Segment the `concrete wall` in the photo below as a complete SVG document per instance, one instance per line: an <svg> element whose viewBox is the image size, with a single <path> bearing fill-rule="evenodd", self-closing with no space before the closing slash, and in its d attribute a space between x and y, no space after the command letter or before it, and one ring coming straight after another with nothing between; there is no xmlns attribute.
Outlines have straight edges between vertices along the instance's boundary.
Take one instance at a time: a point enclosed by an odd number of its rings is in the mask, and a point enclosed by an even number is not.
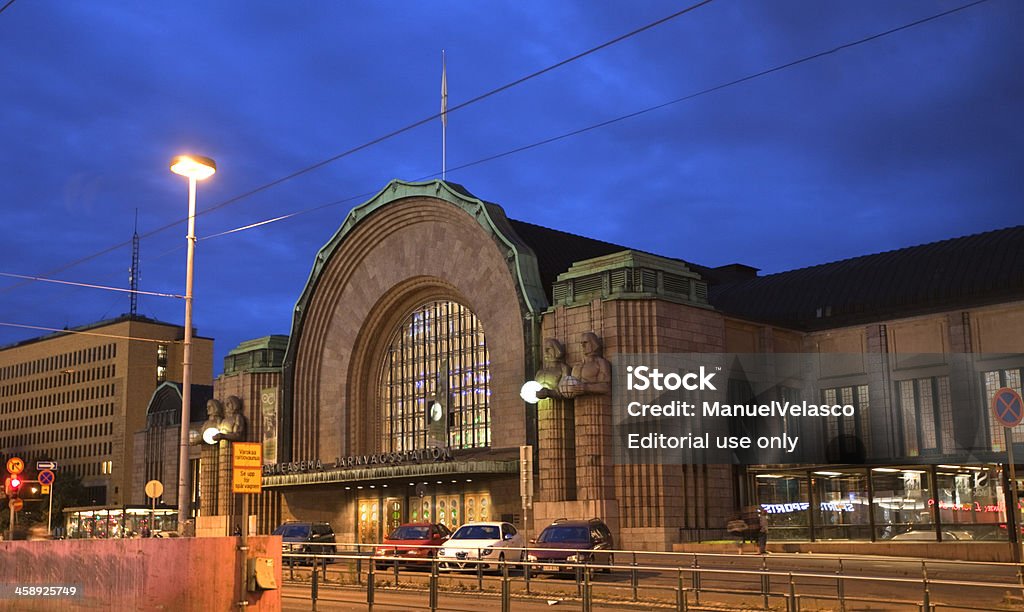
<svg viewBox="0 0 1024 612"><path fill-rule="evenodd" d="M33 541L0 541L0 572L3 594L0 598L0 611L49 611L60 609L166 610L207 612L234 609L240 592L241 571L237 551L240 538L203 538ZM279 537L251 537L247 556L274 559L276 584L281 585L281 541ZM79 590L78 598L13 598L14 585L29 586L75 585ZM248 593L249 610L281 610L281 590Z"/></svg>

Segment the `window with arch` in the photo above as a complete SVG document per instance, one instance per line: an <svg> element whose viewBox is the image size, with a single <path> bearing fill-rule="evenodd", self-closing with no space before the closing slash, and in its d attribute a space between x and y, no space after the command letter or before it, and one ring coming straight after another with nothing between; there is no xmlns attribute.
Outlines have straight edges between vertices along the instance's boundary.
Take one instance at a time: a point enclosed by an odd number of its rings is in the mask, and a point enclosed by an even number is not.
<svg viewBox="0 0 1024 612"><path fill-rule="evenodd" d="M449 301L435 301L420 306L410 313L395 332L384 358L379 387L379 413L382 420L383 448L386 452L409 451L442 444L454 449L490 447L491 426L489 410L490 388L489 356L482 326L474 313L460 303ZM431 419L431 408L436 403L434 415Z"/></svg>

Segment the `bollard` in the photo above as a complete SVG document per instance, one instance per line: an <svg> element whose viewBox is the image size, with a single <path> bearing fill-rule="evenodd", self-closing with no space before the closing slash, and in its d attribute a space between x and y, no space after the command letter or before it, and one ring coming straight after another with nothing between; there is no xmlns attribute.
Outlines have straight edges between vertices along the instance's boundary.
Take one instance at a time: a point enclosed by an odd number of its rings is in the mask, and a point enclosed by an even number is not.
<svg viewBox="0 0 1024 612"><path fill-rule="evenodd" d="M930 602L929 582L927 573L926 562L922 560L922 571L923 593L923 597L922 608L924 612L931 612L932 608Z"/></svg>
<svg viewBox="0 0 1024 612"><path fill-rule="evenodd" d="M638 582L637 559L636 552L632 552L631 573L631 577L632 599L634 602L638 601Z"/></svg>
<svg viewBox="0 0 1024 612"><path fill-rule="evenodd" d="M478 548L478 554L476 566L478 583L478 590L482 592L483 590L483 563L479 561L482 558L480 550Z"/></svg>
<svg viewBox="0 0 1024 612"><path fill-rule="evenodd" d="M583 579L583 599L582 612L592 612L592 598L591 575L591 570L587 567L585 561L582 569Z"/></svg>
<svg viewBox="0 0 1024 612"><path fill-rule="evenodd" d="M431 567L431 571L429 585L429 607L432 612L436 612L438 604L438 563L436 558L432 560Z"/></svg>
<svg viewBox="0 0 1024 612"><path fill-rule="evenodd" d="M838 560L837 581L837 594L840 608L840 612L846 612L845 601L845 585L843 563L842 557Z"/></svg>
<svg viewBox="0 0 1024 612"><path fill-rule="evenodd" d="M687 590L684 586L684 580L682 570L680 569L678 574L677 597L677 608L678 612L686 612L688 607L686 594Z"/></svg>
<svg viewBox="0 0 1024 612"><path fill-rule="evenodd" d="M792 572L790 572L789 577L789 607L788 605L789 612L799 612L799 603L796 594L796 590L795 583Z"/></svg>
<svg viewBox="0 0 1024 612"><path fill-rule="evenodd" d="M372 612L375 596L375 562L371 560L369 566L367 582L367 609Z"/></svg>
<svg viewBox="0 0 1024 612"><path fill-rule="evenodd" d="M695 603L699 605L700 601L701 575L700 576L698 557L696 553L694 553L692 567L694 571L692 573L692 588L695 594Z"/></svg>
<svg viewBox="0 0 1024 612"><path fill-rule="evenodd" d="M523 569L525 588L526 593L529 595L531 594L531 578L532 566L528 559L523 565Z"/></svg>
<svg viewBox="0 0 1024 612"><path fill-rule="evenodd" d="M501 608L502 612L510 612L511 608L510 601L510 589L508 569L508 563L502 560L501 565L502 576L501 577Z"/></svg>
<svg viewBox="0 0 1024 612"><path fill-rule="evenodd" d="M327 565L328 559L326 556L321 558L322 566L322 579L325 583L328 581L327 576Z"/></svg>
<svg viewBox="0 0 1024 612"><path fill-rule="evenodd" d="M399 566L397 554L397 548L392 552L395 557L393 565L394 575L394 582L396 589L399 585Z"/></svg>
<svg viewBox="0 0 1024 612"><path fill-rule="evenodd" d="M315 612L317 610L318 588L318 575L315 566L311 569L311 599L312 605L311 609Z"/></svg>
<svg viewBox="0 0 1024 612"><path fill-rule="evenodd" d="M765 609L769 609L770 579L770 577L767 573L768 570L767 565L767 558L762 555L762 560L761 569L762 573L761 580L761 590Z"/></svg>
<svg viewBox="0 0 1024 612"><path fill-rule="evenodd" d="M576 583L577 589L577 595L582 601L583 595L582 586L583 578L580 565L577 563L574 569Z"/></svg>
<svg viewBox="0 0 1024 612"><path fill-rule="evenodd" d="M362 585L362 575L361 571L362 559L357 557L356 562L356 579L357 585ZM356 554L360 554L358 548Z"/></svg>
<svg viewBox="0 0 1024 612"><path fill-rule="evenodd" d="M295 580L294 571L294 557L288 557L289 571L289 579L293 581Z"/></svg>

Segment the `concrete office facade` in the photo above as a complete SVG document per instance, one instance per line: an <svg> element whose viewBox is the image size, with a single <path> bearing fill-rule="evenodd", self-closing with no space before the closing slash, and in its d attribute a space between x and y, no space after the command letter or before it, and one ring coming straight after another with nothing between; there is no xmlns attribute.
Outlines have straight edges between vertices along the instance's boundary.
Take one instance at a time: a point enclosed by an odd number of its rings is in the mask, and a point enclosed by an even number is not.
<svg viewBox="0 0 1024 612"><path fill-rule="evenodd" d="M5 433L0 438L4 456L20 455L32 469L36 460L56 460L59 474L72 471L81 477L95 505L119 506L138 502L132 476L132 463L135 453L135 433L146 426L147 408L155 390L164 381L181 381L182 327L138 316L124 316L21 342L0 349L0 425ZM197 337L193 347L193 378L197 386L212 384L212 339Z"/></svg>

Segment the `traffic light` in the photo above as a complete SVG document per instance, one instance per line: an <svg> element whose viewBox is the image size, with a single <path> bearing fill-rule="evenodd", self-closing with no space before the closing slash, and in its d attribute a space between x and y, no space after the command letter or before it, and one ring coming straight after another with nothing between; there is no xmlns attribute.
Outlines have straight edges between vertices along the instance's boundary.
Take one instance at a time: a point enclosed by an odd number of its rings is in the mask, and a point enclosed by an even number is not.
<svg viewBox="0 0 1024 612"><path fill-rule="evenodd" d="M16 498L20 497L21 490L24 482L19 475L15 474L8 477L5 482L5 492L9 498Z"/></svg>

